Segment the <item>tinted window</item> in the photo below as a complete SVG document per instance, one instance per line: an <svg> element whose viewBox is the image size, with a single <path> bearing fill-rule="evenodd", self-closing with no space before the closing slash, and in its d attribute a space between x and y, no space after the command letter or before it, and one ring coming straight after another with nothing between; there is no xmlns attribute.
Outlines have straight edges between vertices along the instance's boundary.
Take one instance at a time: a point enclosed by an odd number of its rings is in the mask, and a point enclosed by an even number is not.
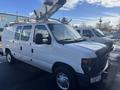
<svg viewBox="0 0 120 90"><path fill-rule="evenodd" d="M29 40L32 27L33 26L24 26L21 34L21 40L26 41L28 41Z"/></svg>
<svg viewBox="0 0 120 90"><path fill-rule="evenodd" d="M20 39L20 35L22 27L23 26L19 26L16 28L15 35L15 40L19 40Z"/></svg>
<svg viewBox="0 0 120 90"><path fill-rule="evenodd" d="M92 37L94 36L92 32L89 30L83 30L83 36Z"/></svg>
<svg viewBox="0 0 120 90"><path fill-rule="evenodd" d="M47 38L49 35L47 28L43 25L37 25L35 28L34 37L33 41L35 41L36 34L40 33L41 35L42 33L43 38Z"/></svg>

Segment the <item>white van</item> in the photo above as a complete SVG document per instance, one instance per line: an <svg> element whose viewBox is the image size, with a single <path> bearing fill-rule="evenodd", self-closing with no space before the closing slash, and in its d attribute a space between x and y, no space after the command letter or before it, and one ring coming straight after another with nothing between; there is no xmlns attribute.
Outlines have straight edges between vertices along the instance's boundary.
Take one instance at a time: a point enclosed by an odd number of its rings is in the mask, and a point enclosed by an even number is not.
<svg viewBox="0 0 120 90"><path fill-rule="evenodd" d="M67 90L71 89L75 90L76 85L77 81L79 81L81 85L83 82L85 86L88 83L94 83L98 82L102 80L105 74L108 67L108 56L109 52L104 44L97 43L89 41L84 41L77 31L76 31L71 27L70 26L59 23L52 21L47 21L47 22L27 23L21 23L15 24L11 26L6 27L3 33L2 41L3 45L3 51L6 56L7 60L9 63L13 63L15 60L19 60L46 71L55 74L56 83L61 90Z"/></svg>
<svg viewBox="0 0 120 90"><path fill-rule="evenodd" d="M104 34L100 29L88 28L86 28L82 29L84 28L78 29L80 28L76 29L78 32L84 39L96 42L105 44L109 49L111 51L112 51L114 47L113 48L114 41L115 40L111 39L104 35Z"/></svg>

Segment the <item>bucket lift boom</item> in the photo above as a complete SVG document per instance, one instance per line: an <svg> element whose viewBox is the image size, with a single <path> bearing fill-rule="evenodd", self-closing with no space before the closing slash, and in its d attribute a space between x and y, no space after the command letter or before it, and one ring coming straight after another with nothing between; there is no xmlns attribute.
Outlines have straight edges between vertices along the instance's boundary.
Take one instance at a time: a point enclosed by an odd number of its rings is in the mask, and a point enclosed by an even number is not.
<svg viewBox="0 0 120 90"><path fill-rule="evenodd" d="M34 13L36 17L36 20L47 20L55 13L62 7L63 7L63 6L66 2L66 0L45 0L44 4L40 10L39 11L35 11L34 9Z"/></svg>

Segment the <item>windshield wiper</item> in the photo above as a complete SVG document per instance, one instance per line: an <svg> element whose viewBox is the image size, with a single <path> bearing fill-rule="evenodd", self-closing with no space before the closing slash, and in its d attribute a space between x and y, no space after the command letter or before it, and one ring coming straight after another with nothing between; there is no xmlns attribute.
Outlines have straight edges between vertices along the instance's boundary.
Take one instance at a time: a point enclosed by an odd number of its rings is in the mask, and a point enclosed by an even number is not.
<svg viewBox="0 0 120 90"><path fill-rule="evenodd" d="M65 39L59 41L74 41L74 39L67 38Z"/></svg>
<svg viewBox="0 0 120 90"><path fill-rule="evenodd" d="M73 39L67 38L68 39L59 40L59 42L65 44L66 43L70 43L71 42L72 43L85 41L86 40L81 38L77 39Z"/></svg>
<svg viewBox="0 0 120 90"><path fill-rule="evenodd" d="M85 41L85 39L81 38L75 40L76 42Z"/></svg>

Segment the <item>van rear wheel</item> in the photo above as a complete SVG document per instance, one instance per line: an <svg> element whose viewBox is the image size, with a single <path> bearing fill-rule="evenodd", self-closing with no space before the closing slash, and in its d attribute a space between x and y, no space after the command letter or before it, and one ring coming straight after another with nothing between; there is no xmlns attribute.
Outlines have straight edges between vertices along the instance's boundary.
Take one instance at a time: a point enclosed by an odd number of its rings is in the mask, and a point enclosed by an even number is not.
<svg viewBox="0 0 120 90"><path fill-rule="evenodd" d="M8 52L7 50L6 55L6 59L8 63L13 64L15 59L14 58L9 50Z"/></svg>

